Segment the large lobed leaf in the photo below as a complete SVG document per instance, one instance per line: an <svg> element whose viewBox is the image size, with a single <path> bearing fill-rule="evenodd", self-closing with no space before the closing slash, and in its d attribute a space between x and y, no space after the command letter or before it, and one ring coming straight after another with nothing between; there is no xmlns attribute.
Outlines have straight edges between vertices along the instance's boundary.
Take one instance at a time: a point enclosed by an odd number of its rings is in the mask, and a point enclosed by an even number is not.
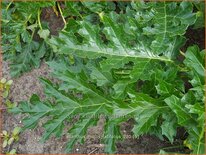
<svg viewBox="0 0 206 155"><path fill-rule="evenodd" d="M138 25L138 21L132 18L136 17L138 13L141 19L141 17L144 11L137 3L133 4L134 8L135 9L128 7L129 12L118 14L114 12L106 13L103 12L99 13L99 17L103 25L103 29L102 31L98 25L91 25L91 23L84 21L80 21L79 24L80 27L79 34L83 36L84 40L81 44L73 41L68 33L63 32L57 37L53 37L50 41L53 48L57 52L66 54L73 53L77 54L81 57L99 57L103 56L110 57L110 56L115 57L127 58L132 61L140 61L145 58L148 59L155 59L165 61L170 61L177 53L180 47L183 43L183 38L182 36L185 32L188 26L193 24L196 18L194 13L192 13L193 8L191 3L187 2L182 2L179 4L175 2L153 3L152 8L150 3L145 3L146 9L152 11L152 15L148 12L145 13L151 18L142 25ZM106 36L107 44L101 38L100 34ZM138 29L133 26L139 26ZM135 34L135 30L137 30Z"/></svg>
<svg viewBox="0 0 206 155"><path fill-rule="evenodd" d="M99 79L96 78L90 79L94 75L90 75L91 64L85 65L89 68L85 68L83 66L79 65L80 70L75 69L74 66L68 66L64 61L60 62L52 62L48 63L53 70L53 75L62 81L59 85L52 84L49 80L41 79L41 81L45 88L45 92L47 96L47 100L41 102L36 95L32 96L30 102L23 102L16 108L11 111L17 113L26 113L30 115L23 120L25 128L33 128L37 125L38 121L44 117L49 116L49 118L43 126L45 128L45 132L43 136L43 140L48 139L53 134L61 137L65 123L71 121L76 115L80 116L79 120L74 124L68 132L71 136L66 147L66 151L71 151L73 146L77 142L84 142L84 138L87 130L90 126L95 125L101 115L105 116L107 120L103 137L103 140L106 145L105 150L106 152L110 153L115 151L115 142L121 138L121 134L119 130L119 124L131 118L135 118L137 123L134 127L133 131L136 136L149 132L152 127L157 125L156 122L158 118L163 113L164 109L168 109L161 100L152 98L148 95L133 92L129 93L129 97L132 101L131 105L116 99L111 95L114 93L108 94L104 91L110 88L102 88L98 88L99 84ZM112 87L114 79L107 86ZM93 67L100 69L100 68L93 63ZM83 95L77 98L79 92ZM96 80L93 84L93 79Z"/></svg>
<svg viewBox="0 0 206 155"><path fill-rule="evenodd" d="M189 2L183 2L179 3L175 2L169 2L157 3L151 2L147 3L141 2L132 2L131 5L128 5L125 13L107 12L98 12L100 22L96 24L92 23L87 20L79 19L76 23L80 30L71 31L69 23L66 31L61 32L58 37L52 37L49 42L54 51L60 54L73 54L83 58L97 58L106 57L107 59L100 62L103 69L108 70L122 68L129 62L133 62L133 67L129 78L134 82L144 76L144 73L151 69L155 62L160 62L173 63L173 60L178 53L181 46L184 45L185 39L183 36L188 26L194 24L196 17L194 12L193 14L193 5ZM77 32L81 36L79 40L76 36Z"/></svg>

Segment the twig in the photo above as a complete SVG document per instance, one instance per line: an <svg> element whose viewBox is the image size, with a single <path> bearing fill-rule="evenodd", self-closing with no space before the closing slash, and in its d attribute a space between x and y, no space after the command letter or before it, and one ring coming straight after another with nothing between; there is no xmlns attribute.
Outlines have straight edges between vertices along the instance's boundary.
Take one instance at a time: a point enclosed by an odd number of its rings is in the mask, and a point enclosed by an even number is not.
<svg viewBox="0 0 206 155"><path fill-rule="evenodd" d="M89 153L88 152L89 155L93 153L99 149L97 148L96 148L93 150Z"/></svg>
<svg viewBox="0 0 206 155"><path fill-rule="evenodd" d="M94 147L99 148L103 148L104 146L104 144L93 144L86 146L89 148Z"/></svg>

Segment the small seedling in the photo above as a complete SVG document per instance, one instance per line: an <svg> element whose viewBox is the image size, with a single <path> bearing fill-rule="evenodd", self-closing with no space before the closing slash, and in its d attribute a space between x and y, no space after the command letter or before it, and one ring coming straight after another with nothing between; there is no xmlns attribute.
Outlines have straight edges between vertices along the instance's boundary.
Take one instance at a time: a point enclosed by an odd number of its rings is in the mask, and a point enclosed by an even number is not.
<svg viewBox="0 0 206 155"><path fill-rule="evenodd" d="M2 78L0 82L0 89L2 92L2 97L4 98L6 107L7 109L11 109L17 106L17 103L16 102L12 103L8 98L10 90L10 88L13 82L12 80L8 80L7 82L6 78Z"/></svg>
<svg viewBox="0 0 206 155"><path fill-rule="evenodd" d="M0 82L0 90L4 91L3 92L2 94L3 98L7 98L9 94L10 88L13 82L12 80L8 80L8 81L4 78L2 78Z"/></svg>
<svg viewBox="0 0 206 155"><path fill-rule="evenodd" d="M2 131L4 141L3 142L3 148L8 147L6 146L11 145L14 143L12 142L17 142L19 139L19 135L21 128L19 127L15 127L11 134L10 134L5 130Z"/></svg>
<svg viewBox="0 0 206 155"><path fill-rule="evenodd" d="M6 153L6 155L12 155L16 154L16 149L12 149L12 150Z"/></svg>
<svg viewBox="0 0 206 155"><path fill-rule="evenodd" d="M19 127L15 127L11 133L7 132L9 131L3 130L2 132L3 142L2 146L3 148L7 148L7 153L5 154L11 155L16 154L16 149L12 149L10 150L11 147L13 143L18 141L19 139L19 135L21 128ZM8 81L4 78L2 78L0 82L0 89L2 92L2 96L4 100L5 98L5 104L7 108L7 110L11 109L17 106L17 103L15 102L13 103L8 99L10 88L13 82L12 80L8 80Z"/></svg>
<svg viewBox="0 0 206 155"><path fill-rule="evenodd" d="M9 138L9 135L7 131L5 130L2 131L2 132L4 140L3 141L3 148L5 148L7 146Z"/></svg>
<svg viewBox="0 0 206 155"><path fill-rule="evenodd" d="M16 149L14 149L10 150L10 149L14 142L18 142L19 138L19 136L21 129L20 127L15 127L11 133L9 133L5 130L2 131L3 141L3 148L7 148L7 153L5 154L16 154Z"/></svg>
<svg viewBox="0 0 206 155"><path fill-rule="evenodd" d="M7 108L7 109L11 109L17 106L17 102L13 102L15 103L11 102L8 98L5 103L5 104Z"/></svg>

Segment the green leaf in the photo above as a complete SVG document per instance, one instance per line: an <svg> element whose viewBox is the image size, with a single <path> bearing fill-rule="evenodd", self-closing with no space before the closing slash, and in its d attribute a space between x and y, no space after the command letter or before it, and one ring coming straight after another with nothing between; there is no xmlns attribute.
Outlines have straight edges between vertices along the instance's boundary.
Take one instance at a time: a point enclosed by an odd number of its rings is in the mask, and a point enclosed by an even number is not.
<svg viewBox="0 0 206 155"><path fill-rule="evenodd" d="M151 60L145 59L146 60L142 59L141 61L135 61L135 64L131 73L130 74L131 79L133 79L135 81L140 79L142 80L146 80L150 77L145 76L146 72L150 71L153 64Z"/></svg>
<svg viewBox="0 0 206 155"><path fill-rule="evenodd" d="M9 92L7 90L3 92L2 96L3 98L7 98L9 94Z"/></svg>
<svg viewBox="0 0 206 155"><path fill-rule="evenodd" d="M131 79L136 80L145 78L144 73L150 71L154 61L160 61L171 62L174 57L179 51L180 47L184 44L184 37L182 37L188 26L194 23L196 18L194 13L192 13L192 4L188 2L182 2L179 4L175 2L169 3L150 3L145 3L144 9L152 10L154 14L150 19L145 21L145 25L138 25L138 22L134 20L136 13L133 9L123 14L118 14L114 12L106 13L99 13L100 19L103 25L101 29L98 25L93 25L89 22L83 20L83 21L78 22L80 29L78 33L82 37L80 42L74 37L74 33L69 31L60 33L59 37L52 37L49 42L55 51L61 54L74 54L85 59L85 57L92 58L104 57L108 58L101 63L101 68L105 71L114 68L119 68L132 61L134 64L130 77ZM135 8L141 17L142 15L142 5L137 5ZM145 27L146 23L149 26ZM148 14L149 10L145 13ZM138 26L140 28L134 28Z"/></svg>
<svg viewBox="0 0 206 155"><path fill-rule="evenodd" d="M53 85L50 81L41 78L41 80L45 87L45 91L49 99L55 98L57 103L53 104L49 101L43 101L45 102L40 101L38 97L35 94L31 99L30 104L26 102L22 103L17 109L12 112L30 113L30 116L23 120L24 128L30 128L35 126L41 118L47 115L50 115L50 119L45 122L43 126L45 128L45 132L41 140L47 140L53 133L58 137L62 135L62 131L64 127L64 122L72 119L75 115L80 114L81 118L79 123L75 124L71 129L69 133L74 136L68 144L67 147L67 151L71 150L75 142L79 141L83 142L83 138L75 137L75 135L79 135L80 137L84 137L89 126L94 125L97 120L93 120L93 116L97 116L103 113L108 114L111 110L111 102L118 104L114 101L108 99L99 91L95 90L95 88L90 88L88 84L80 78L79 79L73 78L75 74L70 73L69 70L64 70L63 68L63 72L55 71L56 75L62 75L58 78L68 83L73 85L72 89L85 90L84 93L86 94L81 101L79 99L75 99L75 96L69 94L63 91L59 90L58 86ZM92 99L87 97L91 96ZM79 88L76 86L81 86Z"/></svg>
<svg viewBox="0 0 206 155"><path fill-rule="evenodd" d="M110 153L110 154L115 152L116 148L115 142L118 140L121 140L122 138L122 136L120 132L120 128L119 126L109 122L107 122L104 127L104 135L103 140L106 145L105 147L105 151L106 153Z"/></svg>
<svg viewBox="0 0 206 155"><path fill-rule="evenodd" d="M188 128L189 137L187 139L188 143L190 143L193 150L193 153L198 154L204 154L205 152L204 137L205 125L205 111L204 106L203 106L199 103L195 103L194 105L188 104L185 106L189 109L189 113L194 114L195 114L199 117L196 117L198 124L195 128Z"/></svg>
<svg viewBox="0 0 206 155"><path fill-rule="evenodd" d="M33 97L32 96L29 103L27 102L21 102L19 106L12 109L10 111L14 113L26 113L33 114L33 117L27 117L24 119L23 120L24 128L21 130L24 130L28 128L31 129L29 128L34 128L37 124L40 118L41 118L47 114L51 111L52 111L51 107L49 105L41 103L39 99L35 100L34 99L34 94Z"/></svg>
<svg viewBox="0 0 206 155"><path fill-rule="evenodd" d="M20 127L15 127L12 132L12 135L16 136L17 135L20 133L21 129Z"/></svg>
<svg viewBox="0 0 206 155"><path fill-rule="evenodd" d="M151 109L153 108L146 109L142 108L142 110L140 107L139 111L140 110L137 114L135 118L135 119L137 123L135 124L133 129L132 130L135 136L138 137L144 133L148 133L150 129L151 126L155 126L156 124L159 113L159 110L157 109Z"/></svg>
<svg viewBox="0 0 206 155"><path fill-rule="evenodd" d="M166 108L167 108L167 106L163 106L163 104L162 102L154 99L148 95L140 93L134 93L136 94L130 93L129 95L132 100L132 104L127 105L120 107L116 107L114 111L114 117L117 117L118 115L118 119L115 121L124 121L134 117L136 122L133 129L132 130L135 135L137 137L145 133L148 133L151 127L156 125L158 118L158 117L163 109Z"/></svg>
<svg viewBox="0 0 206 155"><path fill-rule="evenodd" d="M13 143L14 139L12 136L8 141L8 145L11 145Z"/></svg>
<svg viewBox="0 0 206 155"><path fill-rule="evenodd" d="M109 84L113 83L113 79L111 73L109 72L105 72L101 71L101 70L100 68L95 66L96 65L88 64L87 66L90 71L91 69L91 72L90 77L95 80L96 80L98 86L108 85Z"/></svg>
<svg viewBox="0 0 206 155"><path fill-rule="evenodd" d="M50 35L50 31L46 29L45 30L43 29L41 30L39 30L38 33L40 37L46 40L49 36Z"/></svg>
<svg viewBox="0 0 206 155"><path fill-rule="evenodd" d="M2 146L3 148L7 147L8 141L6 140L4 140Z"/></svg>
<svg viewBox="0 0 206 155"><path fill-rule="evenodd" d="M194 2L193 3L193 4L196 8L197 10L196 15L197 19L193 27L195 29L201 28L205 27L205 19L204 21L205 17L205 12L204 14L205 10L205 7L204 2L198 1Z"/></svg>
<svg viewBox="0 0 206 155"><path fill-rule="evenodd" d="M189 137L188 135L187 140L190 145L191 145L191 149L192 149L194 154L205 154L205 147L204 143L205 145L204 134L204 126L200 127L202 128L196 128L198 127L192 128L188 128Z"/></svg>
<svg viewBox="0 0 206 155"><path fill-rule="evenodd" d="M163 114L163 118L165 119L161 126L162 131L162 135L164 135L168 138L171 143L173 143L174 139L175 135L176 137L176 133L177 131L176 130L177 126L176 121L177 123L176 118L174 115L168 114L164 113L166 114Z"/></svg>
<svg viewBox="0 0 206 155"><path fill-rule="evenodd" d="M5 137L6 136L8 135L8 132L5 130L3 130L2 133Z"/></svg>
<svg viewBox="0 0 206 155"><path fill-rule="evenodd" d="M158 94L163 95L168 95L173 94L174 89L174 85L173 85L162 80L163 81L159 81L161 82L156 86L157 92Z"/></svg>
<svg viewBox="0 0 206 155"><path fill-rule="evenodd" d="M196 154L203 153L204 151L203 139L204 131L204 122L203 117L204 107L197 104L193 105L191 105L191 99L189 100L187 99L188 101L186 106L183 105L185 104L182 104L180 99L173 95L170 97L165 99L165 101L167 104L176 115L177 119L178 119L178 123L186 128L189 134L189 136L187 139L192 148L194 153ZM199 117L198 119L191 114L192 113L198 113Z"/></svg>
<svg viewBox="0 0 206 155"><path fill-rule="evenodd" d="M8 80L6 83L7 86L11 86L13 82L13 80Z"/></svg>
<svg viewBox="0 0 206 155"><path fill-rule="evenodd" d="M92 117L90 118L82 119L82 120L76 123L75 124L69 131L69 133L70 133L72 137L67 144L66 148L66 152L71 152L75 143L79 142L83 143L84 141L84 136L86 135L88 127L94 125L96 125L97 121L97 119L93 119ZM98 114L98 111L97 112Z"/></svg>
<svg viewBox="0 0 206 155"><path fill-rule="evenodd" d="M132 49L128 49L123 43L118 42L118 44L113 48L104 47L104 46L97 37L98 35L97 36L98 31L96 32L94 31L95 27L91 28L93 27L89 23L83 22L80 24L84 26L82 30L82 31L88 35L90 36L86 36L91 38L87 38L87 40L91 41L86 44L82 45L78 45L73 42L66 33L61 33L58 39L52 38L50 41L50 43L56 51L57 49L59 53L65 54L74 53L81 57L87 57L92 58L104 56L111 57L120 57L135 60L146 58L149 59L155 59L165 61L170 61L172 60L162 57L162 58L156 55L152 55L152 53L148 53L149 51L137 49L137 50ZM60 39L65 41L61 42L57 40L60 40Z"/></svg>
<svg viewBox="0 0 206 155"><path fill-rule="evenodd" d="M115 93L114 97L118 99L123 98L127 95L125 90L128 84L128 81L124 80L118 80L120 81L116 81L118 82L113 85L113 90L114 88Z"/></svg>
<svg viewBox="0 0 206 155"><path fill-rule="evenodd" d="M76 91L76 90L82 92L83 94L87 94L85 96L93 98L94 99L89 102L96 103L94 102L103 103L109 103L114 102L115 104L119 104L117 103L106 96L104 96L104 93L100 90L96 89L94 85L89 84L88 76L83 72L78 73L80 74L75 74L70 71L72 71L71 68L69 68L66 70L56 70L56 68L57 67L53 66L55 71L53 74L59 79L65 82L63 83L70 86L69 87L69 88ZM56 97L59 99L61 98Z"/></svg>
<svg viewBox="0 0 206 155"><path fill-rule="evenodd" d="M205 53L204 51L200 52L199 49L199 47L195 45L196 46L192 46L188 48L185 55L186 59L184 61L185 65L191 69L192 69L202 78L204 78L205 74L204 61L204 53Z"/></svg>
<svg viewBox="0 0 206 155"><path fill-rule="evenodd" d="M205 67L204 69L205 64L204 60L205 58L205 54L204 50L200 52L198 46L195 45L195 46L188 47L187 51L185 55L186 59L185 57L184 63L190 70L190 72L188 74L190 81L189 81L193 87L194 88L190 89L191 91L195 92L194 94L197 100L204 102L204 94L205 74Z"/></svg>
<svg viewBox="0 0 206 155"><path fill-rule="evenodd" d="M33 41L30 43L25 45L20 53L14 58L13 58L11 66L10 64L11 72L11 76L18 76L22 73L27 71L31 69L31 66L35 66L38 67L40 62L41 56L39 58L38 54L37 56L38 52L43 52L43 56L45 52L45 49L42 50L42 48L37 42ZM36 52L36 53L34 52L35 50ZM40 54L42 55L42 53Z"/></svg>
<svg viewBox="0 0 206 155"><path fill-rule="evenodd" d="M68 96L64 93L63 94L60 90L59 92L58 89L54 86L52 84L49 80L44 79L40 79L43 84L44 84L45 88L45 93L50 97L54 97L58 100L55 101L58 103L67 103L69 106L74 107L79 105L79 103L73 100Z"/></svg>
<svg viewBox="0 0 206 155"><path fill-rule="evenodd" d="M10 65L10 70L12 77L16 77L20 75L25 72L30 71L34 66L39 67L40 62L40 58L44 57L46 51L50 51L48 49L40 50L41 46L44 41L41 40L35 41L34 33L38 30L37 19L38 11L43 7L54 6L56 2L36 2L32 3L26 2L21 3L9 3L12 5L3 5L3 14L2 33L3 51L4 60L8 61ZM48 30L39 30L41 37L46 38L48 35ZM41 55L41 57L38 56Z"/></svg>
<svg viewBox="0 0 206 155"><path fill-rule="evenodd" d="M181 125L190 125L191 127L195 125L196 125L196 123L194 119L192 117L188 112L184 106L181 102L181 100L175 96L173 94L172 96L167 98L164 100L165 102L176 115L177 119L178 119L178 123Z"/></svg>
<svg viewBox="0 0 206 155"><path fill-rule="evenodd" d="M5 84L7 80L5 79L7 78L2 78L1 81L2 84Z"/></svg>
<svg viewBox="0 0 206 155"><path fill-rule="evenodd" d="M154 15L152 20L156 23L152 29L152 26L144 28L144 33L146 33L150 35L155 35L156 38L152 43L151 47L155 52L160 53L164 50L166 52L169 57L169 55L171 56L176 55L177 51L177 47L183 43L184 43L184 37L182 37L186 30L189 25L194 24L196 18L194 13L192 13L193 8L191 3L186 2L182 2L179 4L175 3L162 2L164 3L155 3L157 4L150 9L154 9Z"/></svg>
<svg viewBox="0 0 206 155"><path fill-rule="evenodd" d="M16 149L12 149L11 152L10 150L8 154L12 155L16 154Z"/></svg>
<svg viewBox="0 0 206 155"><path fill-rule="evenodd" d="M91 11L97 13L99 13L103 11L109 11L107 12L115 10L115 4L112 2L83 2L81 3Z"/></svg>

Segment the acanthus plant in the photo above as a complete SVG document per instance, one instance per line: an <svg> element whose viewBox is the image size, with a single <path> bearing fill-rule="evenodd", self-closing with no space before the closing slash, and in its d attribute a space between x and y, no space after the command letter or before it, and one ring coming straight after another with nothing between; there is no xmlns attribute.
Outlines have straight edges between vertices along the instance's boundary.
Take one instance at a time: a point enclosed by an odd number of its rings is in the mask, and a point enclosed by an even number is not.
<svg viewBox="0 0 206 155"><path fill-rule="evenodd" d="M36 127L40 119L47 117L47 122L43 125L45 132L42 139L47 140L51 135L62 136L65 122L70 122L75 115L80 116L76 123L69 129L68 133L72 136L68 141L66 148L66 152L71 152L74 145L78 142L83 143L88 128L95 125L100 118L94 116L105 116L104 132L102 141L105 145L105 153L114 153L116 150L115 144L122 136L120 129L120 124L130 119L134 119L135 123L132 132L137 137L144 134L153 134L164 140L164 136L173 144L178 127L184 127L189 136L188 136L184 143L191 149L193 154L204 154L204 118L205 114L204 105L204 92L205 64L204 59L205 55L204 50L200 50L197 45L192 45L185 51L180 50L184 45L187 39L184 35L189 26L198 28L202 26L200 11L195 12L200 4L196 2L142 2L64 2L64 10L61 12L67 21L67 25L58 36L53 36L45 38L46 42L59 57L55 60L47 62L50 67L53 71L52 76L60 80L60 83L54 83L46 79L40 78L45 90L48 99L42 100L34 94L29 101L19 103L19 106L10 110L15 113L25 113L29 115L23 121L24 125L24 129L30 129ZM184 57L184 61L178 61L179 54ZM185 83L190 83L191 87L187 88Z"/></svg>
<svg viewBox="0 0 206 155"><path fill-rule="evenodd" d="M2 46L4 59L8 61L10 65L10 73L12 77L19 77L22 73L30 71L34 67L38 68L40 65L40 60L46 57L48 58L52 57L52 52L49 48L44 40L36 39L39 38L45 38L48 34L48 29L47 31L43 29L41 23L39 22L40 18L41 8L44 7L50 7L55 5L55 2L37 2L33 3L23 2L19 2L15 3L13 1L9 2L2 2L2 8L1 13L2 11Z"/></svg>

